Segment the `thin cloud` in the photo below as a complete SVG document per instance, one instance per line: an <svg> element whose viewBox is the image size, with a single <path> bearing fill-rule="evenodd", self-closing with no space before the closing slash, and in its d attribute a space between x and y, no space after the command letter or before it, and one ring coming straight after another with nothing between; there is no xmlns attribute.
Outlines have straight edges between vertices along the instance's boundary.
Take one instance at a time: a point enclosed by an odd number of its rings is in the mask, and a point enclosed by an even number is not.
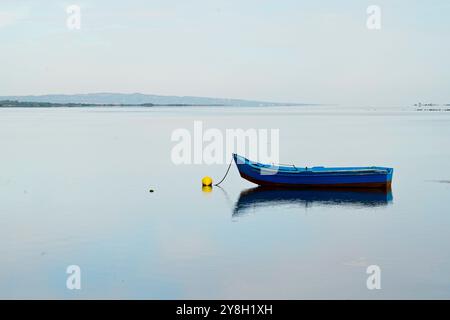
<svg viewBox="0 0 450 320"><path fill-rule="evenodd" d="M0 11L0 28L13 25L17 23L28 15L28 10L20 10L18 11Z"/></svg>
<svg viewBox="0 0 450 320"><path fill-rule="evenodd" d="M0 11L0 27L2 27L10 25L15 23L18 19L17 14L9 12L4 12Z"/></svg>

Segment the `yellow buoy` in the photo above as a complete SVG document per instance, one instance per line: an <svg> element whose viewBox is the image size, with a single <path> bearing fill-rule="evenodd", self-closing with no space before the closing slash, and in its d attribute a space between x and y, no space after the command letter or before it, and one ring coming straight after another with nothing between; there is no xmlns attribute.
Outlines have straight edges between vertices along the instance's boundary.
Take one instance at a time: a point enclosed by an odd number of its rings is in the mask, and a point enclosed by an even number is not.
<svg viewBox="0 0 450 320"><path fill-rule="evenodd" d="M204 176L206 177L203 177L202 181L202 185L205 186L211 186L212 184L212 178L208 176Z"/></svg>

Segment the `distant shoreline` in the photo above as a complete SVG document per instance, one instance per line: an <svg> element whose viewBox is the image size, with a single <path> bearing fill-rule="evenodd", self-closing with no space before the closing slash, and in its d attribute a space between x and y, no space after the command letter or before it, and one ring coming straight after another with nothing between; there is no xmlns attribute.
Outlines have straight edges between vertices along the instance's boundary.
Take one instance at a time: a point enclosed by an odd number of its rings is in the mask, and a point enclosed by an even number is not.
<svg viewBox="0 0 450 320"><path fill-rule="evenodd" d="M311 103L299 103L275 102L252 100L225 98L200 97L196 96L169 96L135 93L115 93L101 92L100 93L70 94L25 95L19 96L0 96L0 102L11 107L74 107L97 106L109 107L110 106L121 106L125 107L130 106L146 107L161 106L252 106L258 107L273 106L290 106L311 105Z"/></svg>
<svg viewBox="0 0 450 320"><path fill-rule="evenodd" d="M188 106L186 107L195 106L226 106L228 105L214 104L206 104L202 105L196 104L154 104L150 103L134 104L124 104L120 103L116 104L104 104L82 103L61 103L39 102L34 102L16 101L6 100L4 101L0 101L0 108L51 108L74 107L155 107L164 106L169 107Z"/></svg>
<svg viewBox="0 0 450 320"><path fill-rule="evenodd" d="M129 104L123 103L65 103L43 102L20 101L14 100L0 100L0 108L58 108L71 107L69 108L78 107L231 107L236 106L243 107L246 105L220 104L200 104L170 103L166 104L146 103ZM285 106L282 104L277 104L273 105L268 105L254 106L250 105L249 107L274 107ZM312 106L315 104L286 104L286 106Z"/></svg>

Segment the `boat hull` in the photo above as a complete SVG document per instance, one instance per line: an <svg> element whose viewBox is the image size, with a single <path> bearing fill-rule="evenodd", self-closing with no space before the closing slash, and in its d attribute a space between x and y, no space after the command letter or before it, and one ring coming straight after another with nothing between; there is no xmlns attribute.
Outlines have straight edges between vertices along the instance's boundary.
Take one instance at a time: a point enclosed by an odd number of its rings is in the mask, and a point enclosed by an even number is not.
<svg viewBox="0 0 450 320"><path fill-rule="evenodd" d="M269 165L257 163L240 156L234 154L234 159L241 177L260 186L275 187L302 188L366 188L387 189L391 188L393 172L393 168L377 167L339 168L325 168L321 167L311 168L301 168Z"/></svg>

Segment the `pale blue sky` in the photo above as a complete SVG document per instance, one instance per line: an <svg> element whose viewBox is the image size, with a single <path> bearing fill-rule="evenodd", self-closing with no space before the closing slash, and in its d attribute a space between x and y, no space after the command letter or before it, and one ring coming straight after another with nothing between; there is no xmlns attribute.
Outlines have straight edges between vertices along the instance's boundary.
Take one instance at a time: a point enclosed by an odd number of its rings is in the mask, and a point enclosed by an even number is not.
<svg viewBox="0 0 450 320"><path fill-rule="evenodd" d="M423 1L391 0L306 1L292 0L224 0L78 1L1 1L0 3L0 95L106 92L139 92L152 94L208 96L294 102L336 103L344 105L375 105L386 106L407 105L419 101L431 101L437 103L450 103L450 0ZM81 31L67 30L65 7L70 4L79 4L82 11ZM382 8L382 30L375 31L366 29L366 8L374 3Z"/></svg>

